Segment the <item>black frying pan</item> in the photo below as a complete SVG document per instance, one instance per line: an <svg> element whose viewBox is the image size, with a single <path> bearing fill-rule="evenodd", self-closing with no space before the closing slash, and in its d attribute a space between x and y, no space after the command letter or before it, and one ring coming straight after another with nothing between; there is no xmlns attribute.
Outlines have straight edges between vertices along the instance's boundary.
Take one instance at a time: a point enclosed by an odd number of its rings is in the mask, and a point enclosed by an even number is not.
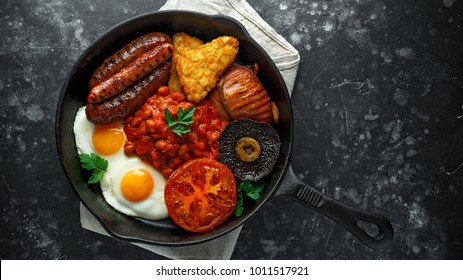
<svg viewBox="0 0 463 280"><path fill-rule="evenodd" d="M115 26L90 46L81 56L70 73L61 91L56 118L56 134L59 154L63 167L72 186L83 203L98 219L111 235L123 240L163 245L184 245L193 244L213 239L233 230L251 218L268 200L278 197L286 197L297 201L327 216L336 221L369 247L379 249L387 247L393 240L393 229L391 223L384 216L354 208L332 199L305 184L295 176L290 164L293 135L292 107L287 89L281 75L269 56L250 36L241 24L230 18L219 16L211 16L192 12L166 11L142 15ZM158 221L151 221L130 217L118 212L106 203L99 189L87 185L81 171L73 134L73 124L75 115L79 107L85 105L88 92L88 82L93 72L103 60L137 37L151 31L160 31L172 35L176 32L182 31L206 41L211 40L221 35L235 36L240 42L239 53L237 59L239 63L251 65L258 62L259 68L258 77L279 109L280 115L279 123L275 126L282 143L278 161L272 173L266 179L267 187L260 200L253 206L247 207L241 217L231 217L224 223L211 231L203 233L189 233L178 227L169 219ZM372 232L361 224L371 224L377 228Z"/></svg>

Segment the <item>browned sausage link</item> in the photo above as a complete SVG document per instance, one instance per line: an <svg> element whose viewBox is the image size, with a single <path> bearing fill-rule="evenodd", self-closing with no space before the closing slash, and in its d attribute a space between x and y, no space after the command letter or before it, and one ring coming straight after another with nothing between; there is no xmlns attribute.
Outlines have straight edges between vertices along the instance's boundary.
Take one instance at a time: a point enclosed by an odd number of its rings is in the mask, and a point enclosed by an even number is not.
<svg viewBox="0 0 463 280"><path fill-rule="evenodd" d="M91 90L88 96L88 103L97 103L112 96L121 91L138 80L157 67L157 66L171 57L173 53L173 45L169 43L165 43L158 46L154 49L144 54L119 72L104 82L97 85Z"/></svg>
<svg viewBox="0 0 463 280"><path fill-rule="evenodd" d="M98 84L105 81L135 60L143 54L159 45L163 43L172 43L172 40L170 36L161 32L153 32L141 36L137 38L106 59L95 71L92 76L89 83L89 89L91 89Z"/></svg>
<svg viewBox="0 0 463 280"><path fill-rule="evenodd" d="M125 90L115 95L110 98L98 103L88 103L86 109L86 113L88 120L98 124L104 124L123 119L131 115L150 97L156 93L158 88L166 83L170 73L171 62L164 62L152 72Z"/></svg>

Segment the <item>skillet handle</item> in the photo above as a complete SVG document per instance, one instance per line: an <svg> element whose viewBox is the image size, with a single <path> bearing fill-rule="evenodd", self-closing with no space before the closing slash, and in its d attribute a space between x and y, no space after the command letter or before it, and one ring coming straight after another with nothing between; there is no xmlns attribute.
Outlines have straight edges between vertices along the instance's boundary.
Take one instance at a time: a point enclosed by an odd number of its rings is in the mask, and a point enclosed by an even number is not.
<svg viewBox="0 0 463 280"><path fill-rule="evenodd" d="M366 211L353 207L331 198L323 194L319 191L309 186L300 180L295 174L290 165L282 184L278 190L276 196L286 197L294 200L326 216L341 225L362 242L369 247L373 249L383 249L387 247L392 243L394 232L393 226L387 218L380 214ZM372 224L377 226L377 230L372 234L368 233L365 229L361 227L362 224Z"/></svg>

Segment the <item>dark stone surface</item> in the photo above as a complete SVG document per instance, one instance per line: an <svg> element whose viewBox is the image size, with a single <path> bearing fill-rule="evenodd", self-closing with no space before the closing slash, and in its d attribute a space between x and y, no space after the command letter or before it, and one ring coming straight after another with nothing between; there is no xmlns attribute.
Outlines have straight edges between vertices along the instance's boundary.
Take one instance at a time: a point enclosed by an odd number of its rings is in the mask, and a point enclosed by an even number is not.
<svg viewBox="0 0 463 280"><path fill-rule="evenodd" d="M299 50L301 62L293 94L293 106L295 121L295 137L292 165L297 175L327 195L363 209L376 209L391 219L396 231L394 243L383 251L374 251L364 246L341 227L330 220L293 202L282 199L273 200L244 226L233 254L232 259L463 259L462 177L463 173L463 108L463 0L423 1L384 1L368 0L346 1L248 1L266 21ZM58 159L54 131L55 113L61 87L74 62L87 46L113 25L139 14L159 9L165 1L54 1L2 1L0 8L0 62L2 73L0 80L0 103L3 109L0 115L0 160L1 212L0 257L6 259L149 259L164 258L138 247L82 229L79 222L79 201L65 177Z"/></svg>

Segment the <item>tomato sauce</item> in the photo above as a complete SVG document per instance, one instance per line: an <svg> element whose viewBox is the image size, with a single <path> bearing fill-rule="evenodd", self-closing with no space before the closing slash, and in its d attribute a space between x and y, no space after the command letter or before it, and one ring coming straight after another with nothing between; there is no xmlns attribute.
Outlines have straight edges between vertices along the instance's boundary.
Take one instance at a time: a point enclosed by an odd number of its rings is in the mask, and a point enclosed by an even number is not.
<svg viewBox="0 0 463 280"><path fill-rule="evenodd" d="M184 96L180 93L166 91L165 88L161 88L156 95L152 97L132 116L127 119L124 124L124 130L127 140L124 146L126 155L137 155L144 160L150 163L167 178L182 164L194 158L199 158L203 157L210 158L217 160L219 156L218 139L222 131L228 123L220 118L219 113L208 100L204 100L197 104L186 101ZM192 107L196 107L193 117L193 123L190 125L191 131L180 136L172 132L166 123L166 119L163 113L166 107L173 117L177 117L177 113L180 106L184 110Z"/></svg>

